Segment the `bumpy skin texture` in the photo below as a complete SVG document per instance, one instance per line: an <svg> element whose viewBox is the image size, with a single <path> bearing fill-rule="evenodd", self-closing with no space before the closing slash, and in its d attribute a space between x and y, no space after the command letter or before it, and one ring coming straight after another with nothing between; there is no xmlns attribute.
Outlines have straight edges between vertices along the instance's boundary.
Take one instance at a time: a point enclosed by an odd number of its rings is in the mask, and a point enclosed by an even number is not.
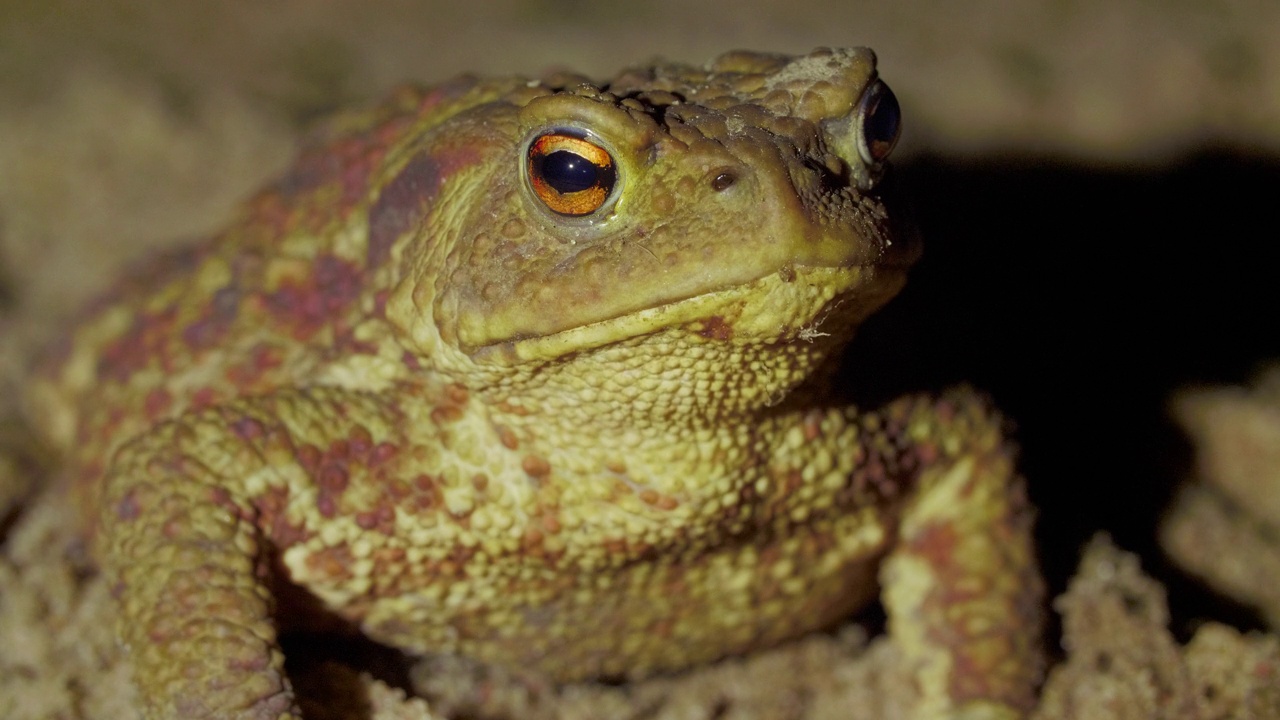
<svg viewBox="0 0 1280 720"><path fill-rule="evenodd" d="M306 148L292 172L257 196L225 234L126 283L92 310L34 387L34 416L67 453L67 481L120 605L120 636L130 649L149 717L296 717L276 638L278 623L341 618L373 638L413 653L451 652L543 670L558 679L647 675L745 651L831 623L874 596L879 572L894 641L921 691L920 717L1017 715L1029 706L1040 671L1037 633L1041 592L1030 542L1030 514L997 418L971 391L904 399L871 413L833 402L829 370L857 324L899 290L916 249L897 229L877 183L882 169L859 154L862 98L877 81L870 51L820 51L798 58L735 53L699 69L674 64L627 71L603 86L576 76L457 81L427 90L405 89L374 110L337 119ZM549 211L529 185L529 142L547 131L569 128L607 150L616 166L616 189L600 211L572 218Z"/></svg>

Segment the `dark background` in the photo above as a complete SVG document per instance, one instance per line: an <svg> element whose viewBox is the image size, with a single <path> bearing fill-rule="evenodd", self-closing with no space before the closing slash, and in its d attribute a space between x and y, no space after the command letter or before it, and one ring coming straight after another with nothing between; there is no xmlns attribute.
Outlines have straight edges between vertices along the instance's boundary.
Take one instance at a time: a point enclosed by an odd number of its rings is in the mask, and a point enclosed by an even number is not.
<svg viewBox="0 0 1280 720"><path fill-rule="evenodd" d="M989 392L1012 421L1033 500L1040 510L1038 536L1052 591L1060 593L1084 543L1098 530L1107 530L1120 546L1142 554L1144 566L1169 586L1175 631L1186 633L1202 615L1223 616L1249 627L1259 623L1251 614L1203 590L1166 564L1155 542L1155 526L1176 484L1189 470L1191 451L1166 414L1167 399L1179 387L1205 383L1246 382L1264 359L1280 356L1277 230L1274 215L1280 163L1229 152L1203 152L1159 170L1099 170L1022 156L959 162L938 156L917 158L897 169L925 239L925 253L901 296L865 325L846 359L844 377L855 393L874 401L916 388L938 389L964 381Z"/></svg>

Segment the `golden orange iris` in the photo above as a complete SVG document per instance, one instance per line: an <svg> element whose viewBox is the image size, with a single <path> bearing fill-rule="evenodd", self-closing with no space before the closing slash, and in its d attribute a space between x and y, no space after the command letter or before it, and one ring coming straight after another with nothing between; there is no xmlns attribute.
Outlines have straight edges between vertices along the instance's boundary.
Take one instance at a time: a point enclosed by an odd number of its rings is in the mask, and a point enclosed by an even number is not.
<svg viewBox="0 0 1280 720"><path fill-rule="evenodd" d="M599 146L583 138L563 133L551 133L537 138L529 147L527 168L529 183L534 193L548 208L557 213L570 216L583 216L594 212L604 205L612 190L616 179L613 160L609 153ZM549 175L548 158L554 157L559 163L574 159L558 153L566 153L593 167L595 171L591 185L581 188Z"/></svg>

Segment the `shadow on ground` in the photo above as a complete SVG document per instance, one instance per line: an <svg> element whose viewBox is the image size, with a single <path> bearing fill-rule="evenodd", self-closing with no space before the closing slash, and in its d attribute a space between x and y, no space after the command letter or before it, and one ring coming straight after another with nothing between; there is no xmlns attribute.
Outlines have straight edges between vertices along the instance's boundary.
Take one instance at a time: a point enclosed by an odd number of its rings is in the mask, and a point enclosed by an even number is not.
<svg viewBox="0 0 1280 720"><path fill-rule="evenodd" d="M1185 633L1196 618L1210 615L1247 628L1259 622L1252 615L1198 589L1164 563L1155 538L1156 523L1189 459L1187 448L1165 416L1165 404L1175 387L1202 382L1243 382L1263 361L1280 357L1278 266L1273 193L1280 188L1280 162L1215 150L1163 168L1098 170L1019 156L965 161L926 156L897 167L898 179L913 202L926 250L902 295L864 326L845 362L844 373L850 390L867 401L966 381L985 390L1013 421L1033 499L1040 510L1038 533L1052 592L1061 592L1078 559L1078 550L1099 528L1109 531L1120 546L1135 551L1169 589L1176 632Z"/></svg>

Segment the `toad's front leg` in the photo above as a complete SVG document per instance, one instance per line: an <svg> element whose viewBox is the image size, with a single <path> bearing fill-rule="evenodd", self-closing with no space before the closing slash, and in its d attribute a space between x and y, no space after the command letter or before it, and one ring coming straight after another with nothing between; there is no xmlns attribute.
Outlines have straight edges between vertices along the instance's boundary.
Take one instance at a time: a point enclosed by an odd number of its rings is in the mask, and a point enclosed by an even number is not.
<svg viewBox="0 0 1280 720"><path fill-rule="evenodd" d="M905 441L914 447L921 462L916 489L901 518L898 542L882 568L883 600L889 616L889 630L922 697L916 718L1017 718L1029 712L1043 671L1041 636L1043 589L1034 557L1031 510L997 418L971 390L952 391L935 403L903 403L888 410L904 414Z"/></svg>
<svg viewBox="0 0 1280 720"><path fill-rule="evenodd" d="M385 448L395 422L382 416L376 398L328 389L266 397L195 412L158 426L121 448L106 476L96 548L119 605L118 633L130 652L135 680L148 718L207 718L278 719L300 717L277 644L271 590L272 555L303 529L288 522L283 507L302 493L312 509L326 505L325 484L369 469L355 466ZM330 462L320 469L305 461L317 447L326 448Z"/></svg>
<svg viewBox="0 0 1280 720"><path fill-rule="evenodd" d="M108 473L99 530L98 551L118 605L117 633L129 653L146 718L299 718L284 669L272 619L272 600L264 580L255 572L264 547L250 511L225 490L227 474L246 471L234 453L218 464L209 463L207 442L222 431L203 421L164 424L122 448Z"/></svg>

